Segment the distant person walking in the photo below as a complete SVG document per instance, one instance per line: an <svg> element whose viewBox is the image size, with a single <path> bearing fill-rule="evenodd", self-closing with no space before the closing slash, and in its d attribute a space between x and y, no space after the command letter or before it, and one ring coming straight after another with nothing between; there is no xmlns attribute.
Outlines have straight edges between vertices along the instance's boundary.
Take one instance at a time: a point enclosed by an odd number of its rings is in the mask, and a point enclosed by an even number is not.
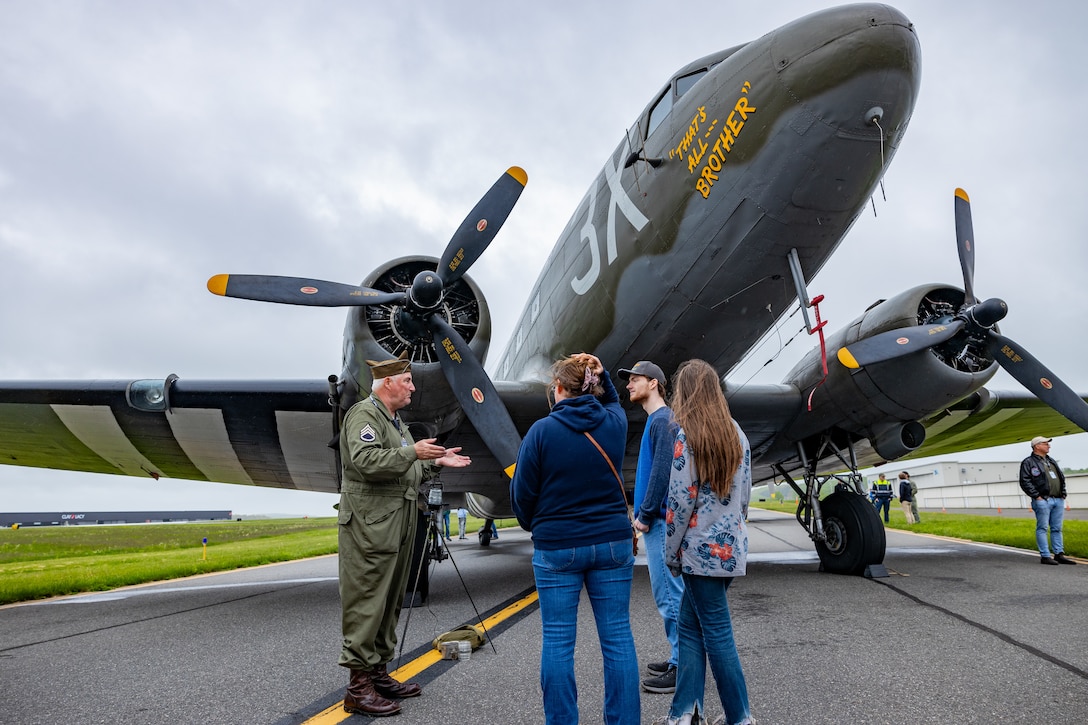
<svg viewBox="0 0 1088 725"><path fill-rule="evenodd" d="M466 539L466 528L468 511L464 507L460 507L457 511L458 526L459 534L459 539Z"/></svg>
<svg viewBox="0 0 1088 725"><path fill-rule="evenodd" d="M894 495L891 482L887 481L884 473L879 473L877 482L876 480L872 487L872 492L874 496L874 504L878 513L883 509L883 519L885 523L889 523L889 517L890 503Z"/></svg>
<svg viewBox="0 0 1088 725"><path fill-rule="evenodd" d="M444 526L444 537L445 541L451 541L450 532L450 521L451 513L449 507L445 506L442 510L442 514Z"/></svg>
<svg viewBox="0 0 1088 725"><path fill-rule="evenodd" d="M751 724L746 682L734 638L727 593L734 578L745 575L748 546L746 519L751 489L751 452L746 436L731 416L716 369L700 359L683 363L674 376L673 414L680 429L677 436L668 495L666 562L674 575L682 576L684 585L679 622L679 664L676 686L668 716L669 725L705 722L704 693L708 658L727 724Z"/></svg>
<svg viewBox="0 0 1088 725"><path fill-rule="evenodd" d="M901 472L898 477L899 479L899 499L908 525L913 525L915 522L911 507L913 499L913 495L909 478L907 472Z"/></svg>
<svg viewBox="0 0 1088 725"><path fill-rule="evenodd" d="M1036 518L1036 542L1041 558L1041 564L1048 565L1066 564L1073 565L1077 563L1064 554L1062 530L1065 500L1067 495L1065 477L1056 461L1049 456L1051 439L1041 436L1031 439L1032 454L1022 460L1019 477L1019 485L1031 499L1031 506Z"/></svg>
<svg viewBox="0 0 1088 725"><path fill-rule="evenodd" d="M901 474L906 476L911 489L911 511L915 523L920 523L920 516L918 506L918 486L909 476L908 472L905 471Z"/></svg>

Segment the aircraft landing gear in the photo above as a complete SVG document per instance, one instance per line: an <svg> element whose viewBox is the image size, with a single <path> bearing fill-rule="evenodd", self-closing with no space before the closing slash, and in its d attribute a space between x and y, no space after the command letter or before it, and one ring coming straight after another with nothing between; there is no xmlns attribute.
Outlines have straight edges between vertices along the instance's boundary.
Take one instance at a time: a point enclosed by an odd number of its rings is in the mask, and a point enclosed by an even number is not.
<svg viewBox="0 0 1088 725"><path fill-rule="evenodd" d="M493 537L492 533L494 524L494 519L486 519L484 523L478 531L478 538L481 547L489 547Z"/></svg>
<svg viewBox="0 0 1088 725"><path fill-rule="evenodd" d="M813 541L821 562L821 570L833 573L876 576L886 576L879 565L883 562L886 545L885 531L874 508L865 495L861 476L858 472L852 443L847 446L848 459L826 434L815 455L809 460L801 443L798 447L804 469L805 489L801 489L780 464L776 464L775 469L800 496L796 518ZM816 473L817 463L829 453L834 455L849 469L848 473L823 475ZM834 491L821 501L819 497L824 485L835 480Z"/></svg>

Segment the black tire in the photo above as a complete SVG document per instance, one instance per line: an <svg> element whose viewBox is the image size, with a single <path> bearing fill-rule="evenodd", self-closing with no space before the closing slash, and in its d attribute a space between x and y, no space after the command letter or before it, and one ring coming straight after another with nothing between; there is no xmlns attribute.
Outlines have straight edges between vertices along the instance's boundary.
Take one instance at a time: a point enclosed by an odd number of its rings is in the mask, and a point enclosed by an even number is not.
<svg viewBox="0 0 1088 725"><path fill-rule="evenodd" d="M480 546L485 547L489 547L492 539L491 533L489 529L485 527L478 531L478 537Z"/></svg>
<svg viewBox="0 0 1088 725"><path fill-rule="evenodd" d="M886 546L885 530L872 504L863 496L843 491L836 491L820 502L826 541L816 543L816 549L821 561L823 570L832 573L861 575L868 565L882 563Z"/></svg>

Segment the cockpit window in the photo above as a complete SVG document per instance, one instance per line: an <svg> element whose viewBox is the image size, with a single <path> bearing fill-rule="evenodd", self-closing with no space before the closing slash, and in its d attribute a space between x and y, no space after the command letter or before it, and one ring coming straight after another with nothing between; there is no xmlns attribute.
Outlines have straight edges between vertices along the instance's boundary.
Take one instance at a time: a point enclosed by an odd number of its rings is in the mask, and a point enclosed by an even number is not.
<svg viewBox="0 0 1088 725"><path fill-rule="evenodd" d="M652 108L649 115L646 136L649 137L660 124L672 109L674 98L679 99L709 72L709 68L703 68L676 79L670 87Z"/></svg>
<svg viewBox="0 0 1088 725"><path fill-rule="evenodd" d="M656 129L668 114L672 107L672 91L670 87L653 107L650 112L647 133L647 138Z"/></svg>
<svg viewBox="0 0 1088 725"><path fill-rule="evenodd" d="M676 81L676 97L680 98L708 73L708 69L700 69L700 70L679 78Z"/></svg>

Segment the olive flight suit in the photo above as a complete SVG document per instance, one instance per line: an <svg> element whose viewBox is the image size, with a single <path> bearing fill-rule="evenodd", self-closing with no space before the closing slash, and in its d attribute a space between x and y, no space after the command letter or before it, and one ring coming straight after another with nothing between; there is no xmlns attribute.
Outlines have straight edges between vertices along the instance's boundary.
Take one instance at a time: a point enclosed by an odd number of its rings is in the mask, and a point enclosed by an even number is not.
<svg viewBox="0 0 1088 725"><path fill-rule="evenodd" d="M340 447L343 466L343 477L338 519L339 573L343 642L338 664L352 669L369 671L394 659L397 621L410 572L410 564L418 514L417 499L421 482L432 477L440 467L417 459L411 434L398 416L391 416L383 403L373 395L356 403L347 413L341 431Z"/></svg>

